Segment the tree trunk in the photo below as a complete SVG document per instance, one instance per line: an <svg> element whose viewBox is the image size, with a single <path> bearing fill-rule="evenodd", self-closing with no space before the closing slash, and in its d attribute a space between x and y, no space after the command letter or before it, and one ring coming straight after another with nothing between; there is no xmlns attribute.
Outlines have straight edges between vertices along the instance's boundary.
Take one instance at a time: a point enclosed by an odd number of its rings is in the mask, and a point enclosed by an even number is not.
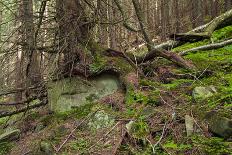
<svg viewBox="0 0 232 155"><path fill-rule="evenodd" d="M36 46L35 37L35 33L33 15L33 4L32 0L22 0L22 26L23 30L22 34L23 38L23 42L25 42L25 43L24 47L23 45L22 54L23 52L26 58L26 76L27 87L29 87L32 85L39 85L41 82L41 76L39 62L39 54L34 51L34 50Z"/></svg>

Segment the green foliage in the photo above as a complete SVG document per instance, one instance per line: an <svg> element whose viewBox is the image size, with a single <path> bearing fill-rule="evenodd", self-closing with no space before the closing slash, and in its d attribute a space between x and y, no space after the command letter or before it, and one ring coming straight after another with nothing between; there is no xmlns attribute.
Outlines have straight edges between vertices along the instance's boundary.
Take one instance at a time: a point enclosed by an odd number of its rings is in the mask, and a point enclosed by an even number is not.
<svg viewBox="0 0 232 155"><path fill-rule="evenodd" d="M4 125L8 119L8 117L2 117L4 118L0 118L0 126ZM1 133L1 132L0 131L0 133Z"/></svg>
<svg viewBox="0 0 232 155"><path fill-rule="evenodd" d="M106 64L106 60L102 58L98 53L95 57L94 63L90 64L90 70L94 72L97 72L103 69Z"/></svg>
<svg viewBox="0 0 232 155"><path fill-rule="evenodd" d="M7 142L0 142L0 155L6 155L11 149L13 147L13 143Z"/></svg>
<svg viewBox="0 0 232 155"><path fill-rule="evenodd" d="M74 107L71 111L56 113L55 116L56 117L61 120L65 120L69 118L78 118L78 119L82 118L86 116L90 113L93 106L93 104L91 103L89 103L78 107Z"/></svg>
<svg viewBox="0 0 232 155"><path fill-rule="evenodd" d="M138 119L140 120L135 121L132 125L130 132L132 133L133 137L140 139L142 139L146 138L149 133L149 127L147 123L142 119Z"/></svg>
<svg viewBox="0 0 232 155"><path fill-rule="evenodd" d="M192 53L186 56L186 58L192 60L199 70L203 70L207 68L212 70L215 71L219 71L221 70L223 65L227 64L231 64L232 60L232 52L229 50L224 49L226 48L219 48L221 49L205 51L202 52Z"/></svg>
<svg viewBox="0 0 232 155"><path fill-rule="evenodd" d="M193 147L197 148L202 151L206 153L207 154L219 155L226 154L231 155L232 153L232 148L230 147L228 142L224 142L222 138L213 137L209 138L208 138L201 136L195 136L190 139L192 139Z"/></svg>
<svg viewBox="0 0 232 155"><path fill-rule="evenodd" d="M170 83L166 84L164 84L160 85L169 90L172 90L177 88L182 85L182 84L191 82L192 84L193 80L185 79L178 79L180 80L175 80Z"/></svg>
<svg viewBox="0 0 232 155"><path fill-rule="evenodd" d="M162 146L167 149L171 149L177 151L183 151L191 149L193 147L189 144L178 144L176 143L172 140L168 141Z"/></svg>
<svg viewBox="0 0 232 155"><path fill-rule="evenodd" d="M206 39L206 40L196 42L192 43L187 43L177 47L172 50L175 51L179 51L177 52L181 51L185 51L185 50L197 47L209 44L210 42L210 41Z"/></svg>
<svg viewBox="0 0 232 155"><path fill-rule="evenodd" d="M227 38L230 38L232 35L232 26L228 26L226 27L225 27L221 29L214 31L211 37L211 40L215 42L216 41L223 40Z"/></svg>
<svg viewBox="0 0 232 155"><path fill-rule="evenodd" d="M126 102L129 106L130 105L138 103L146 105L158 105L159 101L158 103L159 99L159 92L157 91L153 91L146 95L142 92L140 91L136 92L132 91L129 91L126 97Z"/></svg>
<svg viewBox="0 0 232 155"><path fill-rule="evenodd" d="M159 85L160 86L161 85L157 82L145 79L143 79L138 82L140 82L140 86L147 87L149 87L151 89L157 89Z"/></svg>
<svg viewBox="0 0 232 155"><path fill-rule="evenodd" d="M78 138L78 140L72 141L68 143L68 148L70 148L72 150L78 151L79 154L84 154L88 153L88 150L87 150L89 146L89 145L88 141L82 138Z"/></svg>
<svg viewBox="0 0 232 155"><path fill-rule="evenodd" d="M221 29L214 31L211 37L211 40L207 39L206 39L202 41L191 43L187 43L181 46L174 48L173 51L185 51L185 50L201 46L206 45L212 42L212 41L215 42L226 39L226 38L230 38L232 35L232 26L229 26L225 27Z"/></svg>

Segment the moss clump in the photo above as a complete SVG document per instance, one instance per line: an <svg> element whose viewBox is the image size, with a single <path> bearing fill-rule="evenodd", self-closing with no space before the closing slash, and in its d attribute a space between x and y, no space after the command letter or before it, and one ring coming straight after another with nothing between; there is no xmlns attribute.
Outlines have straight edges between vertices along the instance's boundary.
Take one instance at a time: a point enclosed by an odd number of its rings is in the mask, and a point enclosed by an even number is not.
<svg viewBox="0 0 232 155"><path fill-rule="evenodd" d="M144 139L148 136L149 132L149 127L148 125L144 120L140 119L137 121L133 122L131 127L130 132L133 136L135 138L140 139Z"/></svg>
<svg viewBox="0 0 232 155"><path fill-rule="evenodd" d="M208 138L201 136L194 136L191 138L193 147L197 148L198 150L207 154L212 154L216 155L229 154L227 155L231 154L232 150L232 149L229 144L229 142L224 142L222 138L214 137Z"/></svg>
<svg viewBox="0 0 232 155"><path fill-rule="evenodd" d="M215 71L219 71L221 70L223 65L227 64L227 65L231 64L232 60L232 54L231 50L227 50L226 48L219 48L221 49L205 51L201 52L198 52L194 54L193 53L186 56L186 58L192 60L195 65L196 65L199 70L203 70L207 68L212 70Z"/></svg>
<svg viewBox="0 0 232 155"><path fill-rule="evenodd" d="M145 92L140 91L134 92L136 91L128 91L126 97L126 102L128 106L139 103L139 104L150 105L155 105L155 106L159 104L159 91L152 91L146 94L143 93Z"/></svg>
<svg viewBox="0 0 232 155"><path fill-rule="evenodd" d="M192 83L193 81L194 80L184 79L177 79L179 80L175 80L170 83L166 84L161 84L161 86L169 90L173 90L176 89L182 85L186 83Z"/></svg>
<svg viewBox="0 0 232 155"><path fill-rule="evenodd" d="M145 79L141 79L139 82L141 83L139 83L141 87L147 87L151 89L158 89L158 88L160 85L160 83L153 81Z"/></svg>
<svg viewBox="0 0 232 155"><path fill-rule="evenodd" d="M66 112L63 112L55 114L55 118L56 117L61 120L65 120L69 118L75 118L79 119L84 117L88 115L90 113L93 106L93 104L92 103L88 103L88 104L83 105L79 107L74 108L70 111Z"/></svg>
<svg viewBox="0 0 232 155"><path fill-rule="evenodd" d="M0 142L0 155L4 155L8 154L8 153L11 149L13 147L13 143L7 142Z"/></svg>
<svg viewBox="0 0 232 155"><path fill-rule="evenodd" d="M227 38L230 38L232 35L232 26L228 26L226 27L225 27L221 29L214 31L211 37L211 40L215 42L216 41L223 40Z"/></svg>
<svg viewBox="0 0 232 155"><path fill-rule="evenodd" d="M172 50L175 51L177 52L180 51L185 51L185 50L197 47L209 44L211 42L207 39L205 39L205 40L192 43L185 43L184 45L180 46L177 47Z"/></svg>
<svg viewBox="0 0 232 155"><path fill-rule="evenodd" d="M90 63L90 68L91 72L97 72L101 71L105 67L107 63L106 59L102 58L103 57L99 54L95 54L97 55L94 57L94 61L91 65Z"/></svg>
<svg viewBox="0 0 232 155"><path fill-rule="evenodd" d="M70 150L77 152L77 150L79 154L88 154L88 147L90 147L88 141L82 138L78 138L78 140L71 141L68 143L66 148L65 148L67 151L67 153L69 149Z"/></svg>
<svg viewBox="0 0 232 155"><path fill-rule="evenodd" d="M191 43L187 43L181 46L174 48L173 51L185 51L185 50L201 46L209 44L212 42L215 42L226 39L226 38L230 38L232 34L232 26L229 26L225 27L221 29L214 31L211 37L211 39L206 39L202 41Z"/></svg>
<svg viewBox="0 0 232 155"><path fill-rule="evenodd" d="M182 152L187 150L192 149L192 145L188 144L178 143L176 143L172 140L167 141L163 146L165 149L171 150L179 152Z"/></svg>

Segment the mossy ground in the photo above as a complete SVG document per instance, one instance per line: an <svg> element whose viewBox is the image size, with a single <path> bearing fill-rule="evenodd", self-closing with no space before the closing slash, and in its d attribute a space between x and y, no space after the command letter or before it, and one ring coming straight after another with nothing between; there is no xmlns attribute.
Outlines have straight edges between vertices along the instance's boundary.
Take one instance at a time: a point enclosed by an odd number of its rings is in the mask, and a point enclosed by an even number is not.
<svg viewBox="0 0 232 155"><path fill-rule="evenodd" d="M226 117L231 118L232 102L232 46L228 46L220 49L207 51L199 51L185 56L185 58L190 60L197 66L197 71L190 72L180 68L163 59L159 59L156 63L160 67L171 66L169 71L178 74L185 74L198 75L193 79L177 79L173 78L168 82L164 82L156 75L155 71L152 67L142 68L150 73L147 77L141 79L139 89L136 90L132 89L128 90L125 99L125 110L115 110L112 106L99 103L93 103L82 106L71 111L58 114L39 114L27 115L37 121L32 121L37 124L41 123L46 127L38 133L33 133L33 125L29 130L35 138L26 138L25 140L31 141L31 146L26 145L24 146L32 149L42 141L46 141L57 147L61 144L70 133L77 123L87 118L90 114L99 109L103 110L116 120L124 120L126 124L133 119L132 132L125 137L119 149L117 154L134 154L149 155L155 152L160 155L177 154L213 154L217 155L226 154L231 154L232 150L231 143L221 138L213 137L207 130L207 126L204 121L204 116L207 111L216 110ZM113 145L98 141L108 132L113 128L113 127L92 132L88 127L86 122L75 131L75 133L61 149L58 154L87 154L91 151L101 150L103 148L111 148ZM207 44L213 40L215 42L231 37L232 30L232 26L215 31L210 41L206 40L195 43L188 43L177 48L173 51L180 51ZM218 92L212 97L199 102L195 102L192 97L192 90L197 86L209 86L211 85L215 86ZM185 128L184 117L186 114L192 116L197 124L197 128L194 135L187 137ZM106 62L99 59L96 64L93 64L92 69L97 70L103 67ZM117 61L112 61L120 68L126 72L132 68L119 65L126 64L119 62L123 60ZM214 74L207 76L202 76L206 70L210 70ZM12 153L17 153L18 146L12 149ZM3 146L3 150L8 150L8 144ZM154 148L154 144L161 139L161 140ZM109 135L114 137L115 131ZM201 72L200 77L196 72Z"/></svg>

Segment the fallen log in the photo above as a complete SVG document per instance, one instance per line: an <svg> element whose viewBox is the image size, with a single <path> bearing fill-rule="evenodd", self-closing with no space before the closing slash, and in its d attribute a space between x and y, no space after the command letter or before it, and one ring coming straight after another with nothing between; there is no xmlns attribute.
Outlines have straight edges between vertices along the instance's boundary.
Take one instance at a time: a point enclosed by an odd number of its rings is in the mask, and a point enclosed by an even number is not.
<svg viewBox="0 0 232 155"><path fill-rule="evenodd" d="M210 38L213 32L217 29L219 29L229 25L231 25L232 21L232 9L228 11L215 18L210 22L204 25L194 29L186 33L182 33L176 34L171 35L170 38L175 40L178 41L190 42L197 41L204 39Z"/></svg>
<svg viewBox="0 0 232 155"><path fill-rule="evenodd" d="M221 42L210 44L198 47L197 47L183 51L178 54L181 55L181 56L186 55L192 52L200 51L204 51L209 50L217 49L227 46L227 45L231 45L232 43L232 39L231 39Z"/></svg>

